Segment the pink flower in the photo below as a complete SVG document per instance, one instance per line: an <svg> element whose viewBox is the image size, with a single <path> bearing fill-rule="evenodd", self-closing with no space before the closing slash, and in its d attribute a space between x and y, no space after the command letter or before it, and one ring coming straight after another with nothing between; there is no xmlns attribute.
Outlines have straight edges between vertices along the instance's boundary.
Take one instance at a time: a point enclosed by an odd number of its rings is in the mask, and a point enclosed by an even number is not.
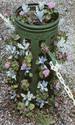
<svg viewBox="0 0 75 125"><path fill-rule="evenodd" d="M21 70L25 70L27 66L26 65L24 62L21 67Z"/></svg>
<svg viewBox="0 0 75 125"><path fill-rule="evenodd" d="M63 55L62 52L58 52L57 54L57 58L60 60L63 59Z"/></svg>
<svg viewBox="0 0 75 125"><path fill-rule="evenodd" d="M45 51L48 53L49 52L49 48L47 47L46 46Z"/></svg>
<svg viewBox="0 0 75 125"><path fill-rule="evenodd" d="M10 62L6 62L4 66L7 70L10 66Z"/></svg>
<svg viewBox="0 0 75 125"><path fill-rule="evenodd" d="M57 91L59 91L61 87L60 88L60 84L61 83L57 82L55 87Z"/></svg>
<svg viewBox="0 0 75 125"><path fill-rule="evenodd" d="M43 51L47 53L49 52L49 48L47 47L41 49L43 50Z"/></svg>
<svg viewBox="0 0 75 125"><path fill-rule="evenodd" d="M55 8L55 3L54 2L50 2L47 4L49 9Z"/></svg>
<svg viewBox="0 0 75 125"><path fill-rule="evenodd" d="M23 16L24 14L24 12L22 10L19 14L21 15L19 16Z"/></svg>
<svg viewBox="0 0 75 125"><path fill-rule="evenodd" d="M43 72L43 74L46 78L47 76L48 78L50 71L49 69L45 69Z"/></svg>

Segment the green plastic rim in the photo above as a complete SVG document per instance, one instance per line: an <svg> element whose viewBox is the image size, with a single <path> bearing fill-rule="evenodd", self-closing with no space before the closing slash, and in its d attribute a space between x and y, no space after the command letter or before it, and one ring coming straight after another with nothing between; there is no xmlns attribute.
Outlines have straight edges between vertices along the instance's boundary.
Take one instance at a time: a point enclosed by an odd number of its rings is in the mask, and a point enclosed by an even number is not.
<svg viewBox="0 0 75 125"><path fill-rule="evenodd" d="M23 27L24 29L24 27L28 29L35 30L42 30L49 29L53 27L57 27L55 26L58 25L59 21L59 13L57 13L57 17L55 21L53 22L47 23L49 24L39 25L33 25L32 23L32 25L25 23L23 23L20 21L15 17L15 20L16 24L17 24ZM20 12L22 8L21 6L16 10L15 15L16 17L16 13ZM30 6L34 6L39 4L27 4Z"/></svg>

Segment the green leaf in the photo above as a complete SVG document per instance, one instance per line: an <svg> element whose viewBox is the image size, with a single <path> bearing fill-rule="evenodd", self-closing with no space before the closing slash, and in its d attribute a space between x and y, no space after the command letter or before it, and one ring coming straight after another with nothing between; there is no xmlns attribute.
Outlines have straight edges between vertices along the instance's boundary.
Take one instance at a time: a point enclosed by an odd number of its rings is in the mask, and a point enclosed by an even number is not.
<svg viewBox="0 0 75 125"><path fill-rule="evenodd" d="M32 112L28 112L24 115L30 118L30 116L31 118L33 114L32 113Z"/></svg>
<svg viewBox="0 0 75 125"><path fill-rule="evenodd" d="M29 84L27 80L23 80L21 81L22 85L21 83L21 88L25 91L27 91L29 88Z"/></svg>
<svg viewBox="0 0 75 125"><path fill-rule="evenodd" d="M20 37L17 33L17 35L14 35L14 40L16 41L20 39Z"/></svg>
<svg viewBox="0 0 75 125"><path fill-rule="evenodd" d="M53 53L50 52L48 53L54 65L56 64L56 60Z"/></svg>
<svg viewBox="0 0 75 125"><path fill-rule="evenodd" d="M17 106L18 111L19 110L23 110L25 107L24 103L20 102L19 102Z"/></svg>
<svg viewBox="0 0 75 125"><path fill-rule="evenodd" d="M11 67L13 70L18 71L19 66L17 61L13 61Z"/></svg>
<svg viewBox="0 0 75 125"><path fill-rule="evenodd" d="M32 103L30 103L29 108L28 106L29 110L33 110L35 107L36 106Z"/></svg>
<svg viewBox="0 0 75 125"><path fill-rule="evenodd" d="M26 55L25 60L28 62L26 63L31 63L32 59L32 55L31 54L27 56Z"/></svg>
<svg viewBox="0 0 75 125"><path fill-rule="evenodd" d="M30 75L28 76L33 77L33 74L31 73L28 74Z"/></svg>
<svg viewBox="0 0 75 125"><path fill-rule="evenodd" d="M39 63L38 59L37 61L36 59L36 65L40 64Z"/></svg>
<svg viewBox="0 0 75 125"><path fill-rule="evenodd" d="M12 89L17 89L18 87L18 85L12 85L12 87L11 85Z"/></svg>
<svg viewBox="0 0 75 125"><path fill-rule="evenodd" d="M43 74L41 70L39 73L40 78L43 78Z"/></svg>

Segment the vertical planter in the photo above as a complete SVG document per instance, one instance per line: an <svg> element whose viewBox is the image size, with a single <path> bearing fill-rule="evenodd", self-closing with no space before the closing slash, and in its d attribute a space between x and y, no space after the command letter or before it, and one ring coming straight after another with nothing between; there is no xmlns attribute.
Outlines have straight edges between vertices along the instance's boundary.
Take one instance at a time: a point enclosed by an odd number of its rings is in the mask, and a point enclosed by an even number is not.
<svg viewBox="0 0 75 125"><path fill-rule="evenodd" d="M39 48L40 41L45 41L46 44L49 45L50 40L54 35L55 37L58 31L59 15L57 12L56 19L54 22L47 23L49 24L39 25L32 25L25 23L23 23L17 19L17 17L15 18L15 22L16 32L19 34L21 38L25 38L31 40L31 49L33 57L32 64L32 71L33 75L31 87L31 90L34 94L37 83L37 76L36 71L37 67L36 64L36 60L40 51L40 46ZM16 13L19 13L21 11L22 7L19 7L16 11ZM30 7L38 5L36 4L29 4Z"/></svg>

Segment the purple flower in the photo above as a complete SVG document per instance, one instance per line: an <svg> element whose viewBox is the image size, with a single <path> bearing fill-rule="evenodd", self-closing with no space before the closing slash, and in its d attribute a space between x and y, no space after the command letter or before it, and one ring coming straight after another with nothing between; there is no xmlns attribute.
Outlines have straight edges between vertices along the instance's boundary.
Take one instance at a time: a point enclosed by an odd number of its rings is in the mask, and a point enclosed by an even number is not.
<svg viewBox="0 0 75 125"><path fill-rule="evenodd" d="M8 69L10 68L10 62L6 62L4 66L7 70Z"/></svg>
<svg viewBox="0 0 75 125"><path fill-rule="evenodd" d="M22 10L19 14L22 16L24 15L24 12Z"/></svg>
<svg viewBox="0 0 75 125"><path fill-rule="evenodd" d="M45 78L49 76L50 70L49 69L45 69L43 72L43 74L45 77Z"/></svg>
<svg viewBox="0 0 75 125"><path fill-rule="evenodd" d="M57 82L55 88L58 92L59 91L61 87L59 82Z"/></svg>
<svg viewBox="0 0 75 125"><path fill-rule="evenodd" d="M50 2L47 4L49 9L51 9L55 8L55 3L54 2Z"/></svg>
<svg viewBox="0 0 75 125"><path fill-rule="evenodd" d="M32 68L28 67L27 66L24 62L21 67L21 70L27 72L25 73L29 73L29 70Z"/></svg>
<svg viewBox="0 0 75 125"><path fill-rule="evenodd" d="M26 65L24 62L21 67L21 70L25 70L27 66Z"/></svg>
<svg viewBox="0 0 75 125"><path fill-rule="evenodd" d="M36 104L41 108L43 108L44 105L49 103L48 102L48 101L36 99Z"/></svg>
<svg viewBox="0 0 75 125"><path fill-rule="evenodd" d="M39 57L39 64L43 64L48 60L46 58L42 56L43 57Z"/></svg>

